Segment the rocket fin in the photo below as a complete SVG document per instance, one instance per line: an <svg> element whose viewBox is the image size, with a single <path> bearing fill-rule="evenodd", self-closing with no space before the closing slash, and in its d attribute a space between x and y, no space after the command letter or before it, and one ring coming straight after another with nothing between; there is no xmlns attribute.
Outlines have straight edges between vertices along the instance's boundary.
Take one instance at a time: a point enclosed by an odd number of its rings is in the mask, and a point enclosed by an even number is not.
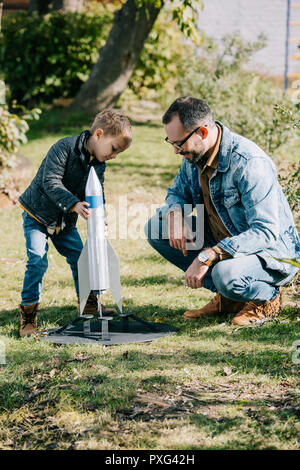
<svg viewBox="0 0 300 470"><path fill-rule="evenodd" d="M78 261L78 267L79 287L80 309L80 314L81 316L85 306L91 290L90 283L89 269L88 250L88 243L86 242L84 246Z"/></svg>
<svg viewBox="0 0 300 470"><path fill-rule="evenodd" d="M120 265L119 260L115 252L108 239L107 240L108 267L109 272L110 290L112 295L120 311L122 312L122 298L121 294L120 271Z"/></svg>

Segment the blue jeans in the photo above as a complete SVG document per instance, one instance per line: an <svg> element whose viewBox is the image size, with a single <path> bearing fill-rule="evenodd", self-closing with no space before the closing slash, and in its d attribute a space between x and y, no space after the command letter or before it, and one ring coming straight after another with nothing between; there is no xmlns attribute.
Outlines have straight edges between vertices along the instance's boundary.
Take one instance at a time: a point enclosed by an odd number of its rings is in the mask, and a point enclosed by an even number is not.
<svg viewBox="0 0 300 470"><path fill-rule="evenodd" d="M48 237L52 240L53 244L59 253L65 257L71 268L77 295L79 297L78 276L78 272L77 263L82 250L83 246L80 236L76 228L66 229L56 234L50 235L45 226L38 222L25 211L22 213L23 221L23 226L26 243L27 257L28 257L21 296L21 305L30 305L39 302L42 289L43 279L48 266L47 254L48 250Z"/></svg>
<svg viewBox="0 0 300 470"><path fill-rule="evenodd" d="M241 302L251 301L260 302L270 301L278 295L279 289L276 285L282 278L282 274L277 271L264 268L264 261L254 254L247 256L236 258L232 258L221 261L210 267L204 278L203 286L211 291L220 293L225 297L234 301ZM170 246L167 231L167 224L166 220L154 215L145 226L145 233L149 243L152 247L166 259L185 272L202 249L216 245L216 243L210 231L204 231L204 243L202 248L197 250L189 250L186 258L180 250L175 249ZM195 220L193 224L195 227Z"/></svg>

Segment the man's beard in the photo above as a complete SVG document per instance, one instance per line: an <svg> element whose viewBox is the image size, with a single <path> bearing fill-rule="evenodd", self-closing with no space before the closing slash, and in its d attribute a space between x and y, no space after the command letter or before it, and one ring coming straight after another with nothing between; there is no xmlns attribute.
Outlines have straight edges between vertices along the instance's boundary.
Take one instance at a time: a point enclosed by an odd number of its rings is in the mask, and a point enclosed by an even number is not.
<svg viewBox="0 0 300 470"><path fill-rule="evenodd" d="M193 164L199 163L202 158L205 155L194 152L185 152L187 153L181 152L181 156L182 154L183 156L188 154L189 158L188 159L189 162Z"/></svg>

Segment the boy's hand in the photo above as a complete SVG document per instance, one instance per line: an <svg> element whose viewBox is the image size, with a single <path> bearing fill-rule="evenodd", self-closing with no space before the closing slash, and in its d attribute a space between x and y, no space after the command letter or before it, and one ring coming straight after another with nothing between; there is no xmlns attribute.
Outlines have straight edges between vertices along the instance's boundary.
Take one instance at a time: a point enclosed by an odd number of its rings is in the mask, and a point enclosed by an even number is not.
<svg viewBox="0 0 300 470"><path fill-rule="evenodd" d="M77 213L86 220L87 220L91 213L88 209L87 207L91 204L87 203L89 202L83 201L75 204L71 209L71 211L73 211Z"/></svg>

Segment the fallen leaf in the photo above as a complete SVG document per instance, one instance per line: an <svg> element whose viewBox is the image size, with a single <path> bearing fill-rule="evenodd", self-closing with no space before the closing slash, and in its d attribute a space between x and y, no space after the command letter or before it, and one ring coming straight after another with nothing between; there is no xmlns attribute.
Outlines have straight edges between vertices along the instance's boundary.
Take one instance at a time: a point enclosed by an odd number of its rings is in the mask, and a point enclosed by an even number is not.
<svg viewBox="0 0 300 470"><path fill-rule="evenodd" d="M144 414L144 411L142 410L137 410L135 411L127 417L130 419L134 419L137 416L141 414Z"/></svg>
<svg viewBox="0 0 300 470"><path fill-rule="evenodd" d="M51 378L57 373L57 369L55 368L51 370L49 374L49 375Z"/></svg>
<svg viewBox="0 0 300 470"><path fill-rule="evenodd" d="M80 378L82 378L82 376L78 371L76 368L73 368L74 373L76 374L73 380L75 381Z"/></svg>
<svg viewBox="0 0 300 470"><path fill-rule="evenodd" d="M138 396L136 397L136 401L143 403L146 403L155 405L163 407L169 407L170 405L170 404L164 401L160 400L155 397L152 397L148 395L143 395L145 396Z"/></svg>
<svg viewBox="0 0 300 470"><path fill-rule="evenodd" d="M85 410L89 411L93 411L98 407L95 404L91 403L86 403L84 406Z"/></svg>
<svg viewBox="0 0 300 470"><path fill-rule="evenodd" d="M284 381L279 383L281 386L287 387L290 387L291 384L288 382L287 381Z"/></svg>
<svg viewBox="0 0 300 470"><path fill-rule="evenodd" d="M88 356L86 356L81 353L77 355L76 358L72 359L68 359L64 361L65 363L78 362L82 362L90 360L90 357Z"/></svg>
<svg viewBox="0 0 300 470"><path fill-rule="evenodd" d="M15 443L11 440L9 439L5 441L4 444L4 445L11 446Z"/></svg>
<svg viewBox="0 0 300 470"><path fill-rule="evenodd" d="M224 374L228 376L232 374L232 369L230 367L226 366L223 368L223 372L226 373Z"/></svg>
<svg viewBox="0 0 300 470"><path fill-rule="evenodd" d="M54 358L55 367L58 368L59 368L62 363L62 360L60 358L56 357L57 358Z"/></svg>
<svg viewBox="0 0 300 470"><path fill-rule="evenodd" d="M163 314L162 316L155 319L155 323L156 322L162 323L164 321L165 317Z"/></svg>

